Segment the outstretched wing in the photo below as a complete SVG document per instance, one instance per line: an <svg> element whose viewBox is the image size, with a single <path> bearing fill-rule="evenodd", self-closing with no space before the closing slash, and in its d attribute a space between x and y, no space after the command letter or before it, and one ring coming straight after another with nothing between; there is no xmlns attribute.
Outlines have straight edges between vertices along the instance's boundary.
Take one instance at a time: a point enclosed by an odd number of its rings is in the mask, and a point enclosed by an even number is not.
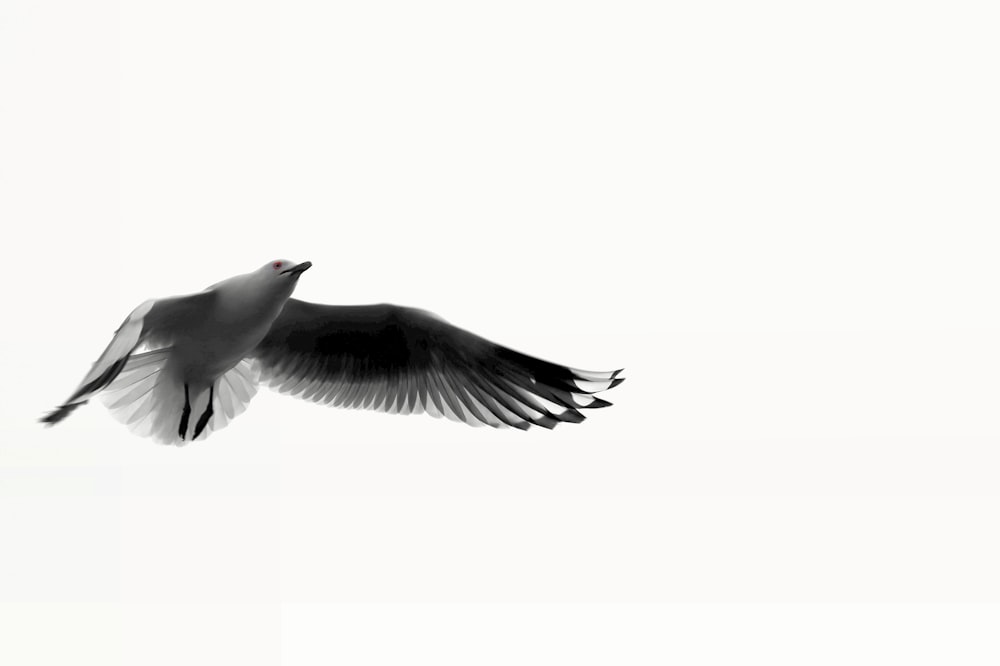
<svg viewBox="0 0 1000 666"><path fill-rule="evenodd" d="M146 301L132 312L116 331L108 346L91 368L77 389L66 402L42 418L41 422L50 425L57 423L95 395L109 386L122 371L132 354L138 346L162 347L170 344L176 332L183 329L190 321L195 320L208 304L209 299L215 298L214 292L206 291L190 295Z"/></svg>
<svg viewBox="0 0 1000 666"><path fill-rule="evenodd" d="M622 383L619 372L587 372L555 364L508 349L455 326L424 310L387 304L356 306L327 306L290 299L254 353L261 370L261 381L281 392L337 407L370 409L405 414L426 412L475 425L528 429L532 424L552 428L560 422L579 422L585 419L580 409L603 407L612 404L593 395Z"/></svg>

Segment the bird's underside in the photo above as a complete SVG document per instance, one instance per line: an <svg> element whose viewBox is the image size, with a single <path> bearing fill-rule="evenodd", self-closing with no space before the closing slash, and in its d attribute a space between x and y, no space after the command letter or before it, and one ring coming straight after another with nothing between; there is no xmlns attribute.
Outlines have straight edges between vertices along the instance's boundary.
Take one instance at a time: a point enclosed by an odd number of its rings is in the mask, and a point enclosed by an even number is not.
<svg viewBox="0 0 1000 666"><path fill-rule="evenodd" d="M186 322L219 316L220 298L210 290L189 296L146 302L130 315L70 400L41 420L54 425L92 397L99 396L115 417L137 434L174 444L206 437L243 412L261 384L290 395L326 405L401 414L425 413L475 425L527 429L534 425L550 429L562 422L579 423L585 419L582 411L612 404L595 395L622 383L621 371L589 372L547 362L501 346L455 326L426 311L393 305L327 306L286 298L262 338L255 337L242 360L217 370L205 380L178 362L180 353ZM194 341L211 350L218 340Z"/></svg>

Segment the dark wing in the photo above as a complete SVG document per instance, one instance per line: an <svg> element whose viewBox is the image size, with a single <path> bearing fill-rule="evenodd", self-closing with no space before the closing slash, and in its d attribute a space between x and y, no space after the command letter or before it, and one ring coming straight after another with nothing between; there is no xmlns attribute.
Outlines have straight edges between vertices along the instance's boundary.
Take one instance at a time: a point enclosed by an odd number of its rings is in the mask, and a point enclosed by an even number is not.
<svg viewBox="0 0 1000 666"><path fill-rule="evenodd" d="M532 424L550 428L561 422L579 422L585 419L580 409L603 407L612 404L593 395L622 383L619 372L586 372L547 362L503 347L448 323L427 311L387 304L356 306L328 306L290 299L254 354L260 365L262 381L281 392L337 407L370 409L405 414L426 412L475 425L528 429Z"/></svg>
<svg viewBox="0 0 1000 666"><path fill-rule="evenodd" d="M111 341L79 386L65 403L42 418L41 422L51 425L59 422L92 397L109 386L123 369L134 351L141 345L156 348L170 345L175 335L204 316L216 294L210 290L194 294L147 301L135 309L117 329Z"/></svg>

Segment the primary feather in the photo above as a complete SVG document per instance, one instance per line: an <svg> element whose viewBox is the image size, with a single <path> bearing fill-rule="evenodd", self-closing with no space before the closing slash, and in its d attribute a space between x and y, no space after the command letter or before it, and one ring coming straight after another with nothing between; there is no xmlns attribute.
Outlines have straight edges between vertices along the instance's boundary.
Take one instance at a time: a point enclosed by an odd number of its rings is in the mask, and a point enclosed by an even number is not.
<svg viewBox="0 0 1000 666"><path fill-rule="evenodd" d="M463 330L424 310L387 304L356 306L329 306L290 299L253 355L260 361L262 380L280 392L337 407L370 409L405 414L426 412L475 425L528 429L532 424L550 428L561 422L581 422L584 418L580 410L611 405L593 394L621 384L620 370L605 373L576 370L528 356Z"/></svg>

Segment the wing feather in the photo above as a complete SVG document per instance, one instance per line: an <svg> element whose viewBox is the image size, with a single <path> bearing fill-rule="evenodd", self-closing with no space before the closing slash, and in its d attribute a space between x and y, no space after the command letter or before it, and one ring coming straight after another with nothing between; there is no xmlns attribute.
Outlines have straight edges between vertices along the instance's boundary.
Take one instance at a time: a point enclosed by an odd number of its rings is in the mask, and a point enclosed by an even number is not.
<svg viewBox="0 0 1000 666"><path fill-rule="evenodd" d="M191 322L203 316L212 299L216 297L215 292L207 291L195 294L146 301L132 311L115 332L111 341L88 372L79 386L64 403L40 420L47 425L58 423L75 409L106 389L125 388L113 386L115 381L128 364L130 382L138 382L145 378L139 374L133 375L131 370L151 365L145 376L158 372L161 356L132 357L139 347L156 350L168 347L179 332Z"/></svg>
<svg viewBox="0 0 1000 666"><path fill-rule="evenodd" d="M581 370L548 362L510 349L463 330L426 311L387 304L360 306L330 306L289 299L270 331L253 353L264 382L280 392L336 407L368 409L403 414L426 413L472 424L526 429L533 425L550 428L562 422L584 421L582 410L611 404L593 394L613 388L623 381L619 370L604 372Z"/></svg>

